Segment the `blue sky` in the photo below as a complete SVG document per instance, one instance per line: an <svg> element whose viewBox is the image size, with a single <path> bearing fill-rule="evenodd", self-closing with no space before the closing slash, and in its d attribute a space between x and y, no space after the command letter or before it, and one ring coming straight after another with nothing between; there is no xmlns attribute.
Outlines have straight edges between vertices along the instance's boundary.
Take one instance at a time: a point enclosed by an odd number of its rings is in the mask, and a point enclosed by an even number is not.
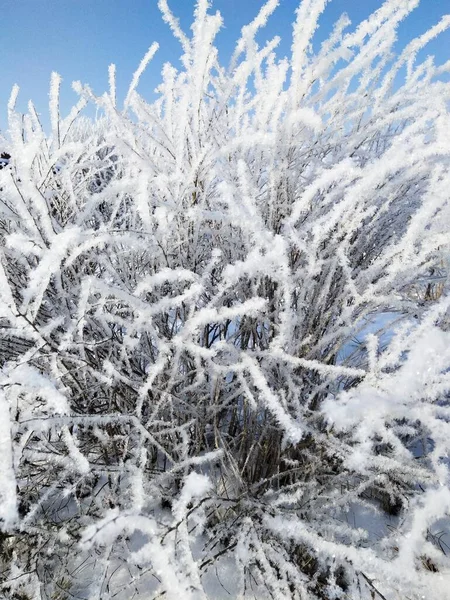
<svg viewBox="0 0 450 600"><path fill-rule="evenodd" d="M167 25L162 22L156 0L0 0L1 67L0 72L0 129L6 128L6 106L12 85L17 82L21 89L18 105L21 110L25 110L27 101L31 98L47 123L48 86L51 71L55 70L63 76L62 109L68 110L77 97L71 89L71 81L78 80L90 84L95 92L101 94L107 87L107 68L112 61L117 65L118 93L123 98L127 84L149 45L156 40L160 45L160 50L141 81L139 90L144 96L150 94L158 83L161 66L166 60L176 64L181 52ZM213 8L220 10L225 22L217 39L222 58L227 59L242 26L255 16L264 0L213 0ZM450 0L422 0L420 7L402 24L399 44L424 31L450 9ZM323 39L333 23L342 12L347 12L354 24L382 5L382 0L332 0L322 18L317 40ZM279 52L283 55L289 54L291 25L299 0L280 0L280 5L267 27L267 36L280 35L283 39ZM194 0L169 0L169 4L180 20L185 29L189 28L194 4ZM427 53L435 54L442 62L450 57L450 34L447 32L428 46Z"/></svg>

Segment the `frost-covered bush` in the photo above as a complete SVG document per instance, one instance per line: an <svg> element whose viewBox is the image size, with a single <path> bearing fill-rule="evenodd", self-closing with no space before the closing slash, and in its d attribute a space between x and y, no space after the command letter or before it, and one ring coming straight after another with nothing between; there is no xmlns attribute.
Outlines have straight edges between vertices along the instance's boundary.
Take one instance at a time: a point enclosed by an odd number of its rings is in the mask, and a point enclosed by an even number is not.
<svg viewBox="0 0 450 600"><path fill-rule="evenodd" d="M277 6L277 0L266 2L253 22L244 27L229 67L219 65L214 40L222 22L219 14L209 14L207 0L198 0L191 35L181 31L165 0L159 0L161 12L183 47L182 69L166 64L156 101L149 105L136 91L140 75L158 48L153 45L134 75L123 108L117 107L114 66L110 66L110 90L99 98L80 82L73 85L81 100L66 119L59 116L59 76L53 74L50 97L51 135L45 135L32 104L27 115L15 113L16 88L9 101L9 132L0 149L10 156L0 171L0 443L1 593L5 599L61 599L266 597L302 599L445 598L448 592L449 560L450 339L445 278L449 244L450 86L446 78L450 65L436 66L432 57L417 65L416 53L450 24L448 17L396 55L391 52L399 24L419 1L390 0L354 30L344 15L315 55L309 47L326 0L303 0L296 13L290 58L276 58L277 37L259 48L255 37ZM87 102L96 105L104 115L94 123L81 115Z"/></svg>

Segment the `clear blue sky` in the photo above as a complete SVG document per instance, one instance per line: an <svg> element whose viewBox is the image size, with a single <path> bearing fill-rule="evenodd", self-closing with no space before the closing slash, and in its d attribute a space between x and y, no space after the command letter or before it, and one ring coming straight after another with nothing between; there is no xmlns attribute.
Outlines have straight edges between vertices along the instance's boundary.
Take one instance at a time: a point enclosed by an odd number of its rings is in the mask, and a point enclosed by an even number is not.
<svg viewBox="0 0 450 600"><path fill-rule="evenodd" d="M119 99L123 97L127 84L145 52L153 41L159 42L160 50L141 81L139 90L143 95L150 94L159 81L159 73L163 62L170 61L176 65L181 52L167 25L162 22L156 0L0 0L1 63L0 74L0 129L6 129L6 106L12 85L17 82L21 89L18 105L21 110L25 110L27 101L31 98L47 123L48 85L51 71L55 70L63 76L62 106L66 111L77 98L71 90L71 81L78 80L90 84L94 91L99 94L107 89L107 66L113 62L117 65L118 89ZM264 0L213 0L213 8L219 10L224 18L224 27L217 38L221 56L227 59L242 26L253 18ZM450 9L450 0L422 0L421 5L403 24L400 34L400 44L425 30ZM347 12L355 24L382 4L382 0L332 0L323 17L317 39L321 40L342 12ZM299 0L280 0L280 5L267 27L267 36L282 35L283 41L279 51L281 55L288 55L290 45L291 23ZM185 29L189 29L194 0L169 0L169 4L180 20ZM447 32L429 46L426 53L435 54L442 62L450 58L450 34Z"/></svg>

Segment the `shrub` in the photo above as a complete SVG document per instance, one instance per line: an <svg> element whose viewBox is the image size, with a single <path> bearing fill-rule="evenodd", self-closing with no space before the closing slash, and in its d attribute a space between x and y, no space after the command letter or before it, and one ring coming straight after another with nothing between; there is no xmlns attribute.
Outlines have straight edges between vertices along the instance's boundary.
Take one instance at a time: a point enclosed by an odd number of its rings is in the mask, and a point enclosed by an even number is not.
<svg viewBox="0 0 450 600"><path fill-rule="evenodd" d="M110 67L110 91L98 98L82 83L73 84L81 99L66 119L59 116L59 76L53 73L50 97L51 133L46 136L32 104L23 117L15 112L16 87L9 102L8 161L0 171L0 326L1 393L0 398L2 591L9 598L124 598L135 597L199 598L227 596L307 599L356 598L445 598L449 565L445 531L450 503L448 456L450 441L448 392L450 356L444 264L448 253L449 83L444 81L450 65L436 66L432 57L416 65L416 53L450 24L449 17L394 56L391 51L400 22L418 3L414 0L390 0L352 31L344 15L315 55L308 49L326 0L303 0L295 16L291 57L279 60L275 54L278 37L260 48L255 37L279 2L268 0L252 23L244 27L229 68L219 65L214 40L222 22L219 14L209 14L207 0L197 1L191 38L181 31L165 0L159 1L163 16L183 46L182 69L165 65L156 101L149 105L136 91L140 76L157 49L153 44L134 75L123 108L117 107L114 66ZM85 104L94 103L104 115L93 123L81 115Z"/></svg>

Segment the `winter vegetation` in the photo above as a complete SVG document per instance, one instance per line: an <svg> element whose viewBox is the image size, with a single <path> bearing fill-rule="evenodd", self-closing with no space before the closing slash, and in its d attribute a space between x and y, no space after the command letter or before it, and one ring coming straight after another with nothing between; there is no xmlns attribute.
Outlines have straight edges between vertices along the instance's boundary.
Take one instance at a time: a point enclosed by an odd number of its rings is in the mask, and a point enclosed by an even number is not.
<svg viewBox="0 0 450 600"><path fill-rule="evenodd" d="M115 66L109 68L109 91L97 98L86 84L73 83L80 100L67 117L59 113L60 75L52 74L50 94L51 133L46 133L31 102L27 115L15 111L16 87L8 103L9 129L0 142L0 598L11 600L83 600L265 598L307 600L443 600L449 597L450 559L450 299L445 281L449 254L450 63L416 62L417 53L450 25L450 16L395 54L396 30L419 0L387 0L369 19L352 27L345 14L315 54L310 45L327 0L302 0L293 23L291 56L280 60L275 53L278 37L259 46L255 38L279 2L269 0L242 32L229 66L220 66L214 39L223 22L205 0L198 0L191 32L183 32L165 0L158 0L162 16L182 46L180 69L166 63L154 103L137 94L139 79L158 48L152 45L133 77L122 107L116 99ZM101 115L94 121L82 115L86 104L96 105Z"/></svg>

